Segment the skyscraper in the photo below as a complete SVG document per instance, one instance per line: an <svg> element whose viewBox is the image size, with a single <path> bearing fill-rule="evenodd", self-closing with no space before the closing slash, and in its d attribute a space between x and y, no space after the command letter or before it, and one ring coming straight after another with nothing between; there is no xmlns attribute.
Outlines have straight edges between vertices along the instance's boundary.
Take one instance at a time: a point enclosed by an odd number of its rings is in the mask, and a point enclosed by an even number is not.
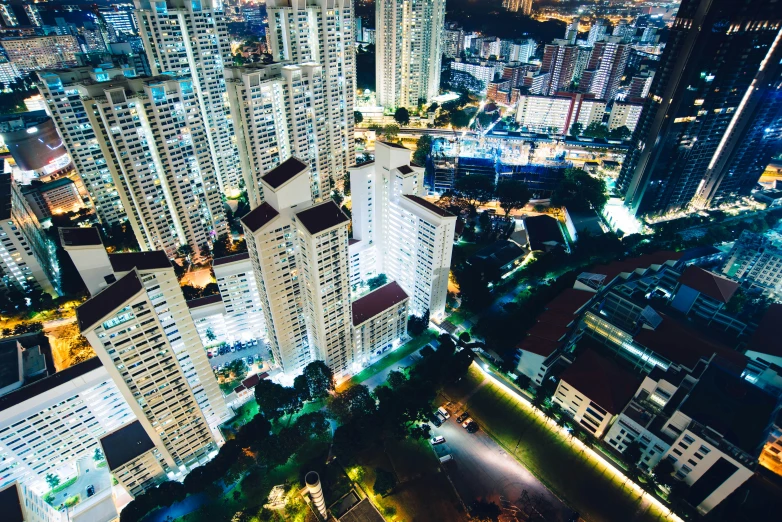
<svg viewBox="0 0 782 522"><path fill-rule="evenodd" d="M600 41L607 33L607 27L604 20L600 19L595 22L591 27L588 34L587 41L590 47L594 46L596 42Z"/></svg>
<svg viewBox="0 0 782 522"><path fill-rule="evenodd" d="M684 0L681 4L653 83L647 104L634 136L634 147L626 159L618 180L618 186L625 196L625 203L633 212L641 214L659 214L687 207L714 170L718 180L730 157L739 158L732 151L746 143L742 129L760 128L744 124L757 106L756 97L764 96L768 85L762 79L780 60L782 32L779 10L764 0L737 2L730 0Z"/></svg>
<svg viewBox="0 0 782 522"><path fill-rule="evenodd" d="M502 6L509 11L514 12L520 12L528 17L531 13L532 7L532 0L503 0Z"/></svg>
<svg viewBox="0 0 782 522"><path fill-rule="evenodd" d="M328 168L317 173L320 180L320 199L326 196L332 187L325 185L331 175L335 183L340 181L349 166L355 163L354 124L355 59L353 31L354 27L352 0L267 0L268 23L267 36L270 51L275 61L288 61L295 65L316 64L320 66L323 78L323 100L326 111L325 123L326 127L325 140L316 148L328 151ZM303 135L295 139L306 139ZM309 159L310 153L303 156ZM442 18L438 28L442 27Z"/></svg>
<svg viewBox="0 0 782 522"><path fill-rule="evenodd" d="M543 94L554 94L559 91L567 89L573 81L580 53L580 47L573 45L567 40L559 39L555 39L552 43L545 45L541 68L541 72L549 74L547 85L544 87Z"/></svg>
<svg viewBox="0 0 782 522"><path fill-rule="evenodd" d="M229 39L222 3L218 0L202 0L195 2L183 0L136 0L136 15L140 35L149 58L152 74L172 73L178 76L190 75L200 111L208 150L214 164L217 181L222 192L230 192L239 188L241 177L232 126L225 97L224 66L232 60L230 52Z"/></svg>
<svg viewBox="0 0 782 522"><path fill-rule="evenodd" d="M620 37L612 36L608 37L602 36L603 40L594 42L592 51L586 69L581 78L580 86L584 92L593 93L596 97L610 101L615 97L625 70L631 49L630 45L623 43Z"/></svg>
<svg viewBox="0 0 782 522"><path fill-rule="evenodd" d="M437 95L439 91L441 62L443 44L442 39L445 10L445 0L416 0L411 2L400 0L377 0L376 5L376 87L378 103L384 107L417 107Z"/></svg>

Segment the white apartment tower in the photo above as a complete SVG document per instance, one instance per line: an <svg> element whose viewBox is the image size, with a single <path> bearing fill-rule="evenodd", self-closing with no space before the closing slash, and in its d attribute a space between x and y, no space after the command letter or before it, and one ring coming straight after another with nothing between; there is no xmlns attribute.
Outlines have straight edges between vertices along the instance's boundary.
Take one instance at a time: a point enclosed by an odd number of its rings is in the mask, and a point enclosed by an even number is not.
<svg viewBox="0 0 782 522"><path fill-rule="evenodd" d="M226 332L233 338L240 338L246 340L266 337L266 327L252 263L247 252L214 259L213 270L217 281L224 310L223 318Z"/></svg>
<svg viewBox="0 0 782 522"><path fill-rule="evenodd" d="M415 108L436 96L439 91L441 62L443 47L443 29L445 14L445 0L376 0L376 87L378 104L384 107L402 107Z"/></svg>
<svg viewBox="0 0 782 522"><path fill-rule="evenodd" d="M226 84L233 122L237 135L238 152L251 207L259 206L264 200L261 178L272 169L292 156L307 160L311 170L310 190L314 201L328 198L331 188L331 180L342 176L343 167L335 170L330 121L324 69L318 64L286 65L276 64L225 68Z"/></svg>
<svg viewBox="0 0 782 522"><path fill-rule="evenodd" d="M353 362L348 267L348 219L332 200L314 205L309 190L309 167L302 161L292 156L261 179L266 201L242 218L248 249L252 262L264 312L269 340L275 360L287 375L294 375L315 358L322 360L338 374L345 373Z"/></svg>
<svg viewBox="0 0 782 522"><path fill-rule="evenodd" d="M300 65L317 64L322 68L324 105L326 110L325 127L325 142L316 144L320 154L325 153L328 159L328 174L317 172L321 181L320 192L316 199L325 199L331 188L324 183L330 175L335 183L342 179L349 166L355 163L354 128L354 101L355 81L354 20L352 0L266 0L268 17L267 40L274 61ZM298 157L310 158L310 154ZM295 139L304 140L303 135ZM308 141L316 140L313 135Z"/></svg>
<svg viewBox="0 0 782 522"><path fill-rule="evenodd" d="M233 131L225 94L224 65L231 62L229 39L223 6L220 0L189 1L185 0L135 0L136 16L139 33L147 53L153 75L168 73L178 76L192 76L192 88L195 93L209 154L211 155L220 189L224 192L231 192L238 189L241 177Z"/></svg>
<svg viewBox="0 0 782 522"><path fill-rule="evenodd" d="M359 258L375 258L376 268L375 273L383 273L392 281L396 281L410 297L410 313L421 316L428 310L432 318L441 319L444 315L456 217L424 199L423 169L409 166L411 151L401 146L377 141L376 146L375 162L351 167L351 189L353 205L353 224L354 240L350 250Z"/></svg>

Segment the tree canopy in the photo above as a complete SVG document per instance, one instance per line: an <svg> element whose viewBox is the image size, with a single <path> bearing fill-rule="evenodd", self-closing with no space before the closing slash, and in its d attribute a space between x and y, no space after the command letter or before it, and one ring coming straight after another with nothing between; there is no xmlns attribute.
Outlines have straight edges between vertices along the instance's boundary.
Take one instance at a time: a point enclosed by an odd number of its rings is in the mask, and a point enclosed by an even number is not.
<svg viewBox="0 0 782 522"><path fill-rule="evenodd" d="M363 122L363 114L359 111L354 111L354 120L355 124L359 124Z"/></svg>
<svg viewBox="0 0 782 522"><path fill-rule="evenodd" d="M374 290L384 285L389 281L386 275L381 273L374 277L367 280L367 285L370 290Z"/></svg>
<svg viewBox="0 0 782 522"><path fill-rule="evenodd" d="M608 199L606 192L605 181L591 176L582 169L576 169L570 168L565 173L565 178L557 187L552 195L551 205L555 207L566 207L570 210L581 211L592 209L598 212L602 211Z"/></svg>
<svg viewBox="0 0 782 522"><path fill-rule="evenodd" d="M394 116L394 120L402 126L409 124L410 120L410 115L408 110L404 107L400 107L396 109Z"/></svg>
<svg viewBox="0 0 782 522"><path fill-rule="evenodd" d="M526 184L520 181L514 180L505 180L498 183L496 191L500 207L504 210L506 218L513 210L522 209L529 201L531 197L531 193Z"/></svg>
<svg viewBox="0 0 782 522"><path fill-rule="evenodd" d="M495 189L495 182L492 176L476 174L463 176L455 181L454 186L454 192L466 200L473 210L489 201L494 197Z"/></svg>

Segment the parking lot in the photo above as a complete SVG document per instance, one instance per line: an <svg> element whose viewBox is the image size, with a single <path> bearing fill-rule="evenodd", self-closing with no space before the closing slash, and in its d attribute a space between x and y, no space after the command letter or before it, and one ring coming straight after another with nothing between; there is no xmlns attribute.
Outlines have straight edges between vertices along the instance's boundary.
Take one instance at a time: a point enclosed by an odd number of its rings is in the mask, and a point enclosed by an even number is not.
<svg viewBox="0 0 782 522"><path fill-rule="evenodd" d="M450 411L451 417L438 428L431 423L431 437L442 436L446 439L442 444L434 445L433 449L439 458L450 454L453 459L442 464L463 501L468 506L475 500L482 500L496 503L510 520L516 517L520 520L534 519L555 522L567 522L574 511L569 508L518 462L506 452L480 428L475 433L471 433L455 420L458 412Z"/></svg>
<svg viewBox="0 0 782 522"><path fill-rule="evenodd" d="M247 343L242 343L233 345L234 351L231 351L231 347L227 346L223 348L212 348L214 355L209 359L213 370L217 371L221 368L238 359L245 359L246 364L251 356L255 365L259 360L266 361L270 361L271 359L268 347L264 341L256 339Z"/></svg>

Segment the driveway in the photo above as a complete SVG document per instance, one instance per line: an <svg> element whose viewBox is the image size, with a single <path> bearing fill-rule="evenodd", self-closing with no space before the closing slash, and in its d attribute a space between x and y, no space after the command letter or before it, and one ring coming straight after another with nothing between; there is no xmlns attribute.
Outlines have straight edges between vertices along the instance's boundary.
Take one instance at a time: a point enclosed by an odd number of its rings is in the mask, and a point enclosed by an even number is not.
<svg viewBox="0 0 782 522"><path fill-rule="evenodd" d="M82 502L87 499L86 488L91 485L94 486L96 494L104 489L111 488L111 482L110 473L107 466L100 468L96 467L97 463L90 457L82 457L76 464L78 472L78 478L72 485L56 494L53 504L56 507L60 505L68 498L79 495Z"/></svg>
<svg viewBox="0 0 782 522"><path fill-rule="evenodd" d="M439 429L432 426L432 436L441 435L445 437L446 443L433 447L438 456L449 454L453 455L453 460L443 465L464 503L469 506L473 500L480 499L496 503L508 516L521 511L531 517L535 515L548 522L566 522L574 511L569 508L518 462L510 456L482 430L470 435L455 419L455 411L452 415ZM520 520L527 520L520 515Z"/></svg>
<svg viewBox="0 0 782 522"><path fill-rule="evenodd" d="M383 370L371 377L360 383L366 386L371 390L380 385L385 383L390 372L393 371L400 371L405 368L411 366L420 360L421 356L419 355L420 349L419 349Z"/></svg>

